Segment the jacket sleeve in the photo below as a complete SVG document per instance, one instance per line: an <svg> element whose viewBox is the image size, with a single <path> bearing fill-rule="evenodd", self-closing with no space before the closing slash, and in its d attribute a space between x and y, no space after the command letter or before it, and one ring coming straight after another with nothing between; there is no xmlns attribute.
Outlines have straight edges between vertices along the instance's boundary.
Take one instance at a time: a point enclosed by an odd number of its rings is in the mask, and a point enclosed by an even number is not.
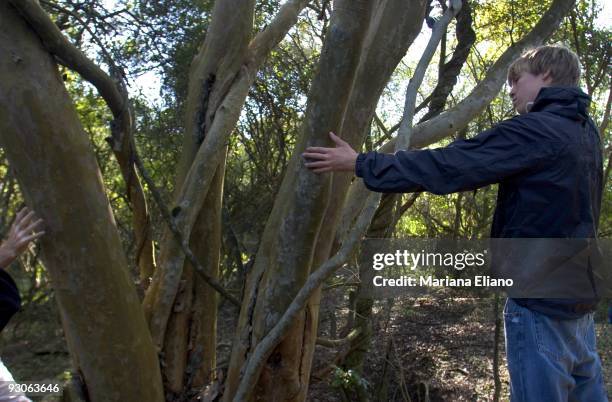
<svg viewBox="0 0 612 402"><path fill-rule="evenodd" d="M358 177L362 177L367 189L379 192L413 192L426 191L436 194L445 194L476 189L501 181L511 176L553 160L557 154L558 145L547 140L538 135L538 131L517 117L500 123L493 128L466 140L457 140L445 147L433 149L399 151L394 154L384 154L373 152L359 155L356 162L355 172Z"/></svg>
<svg viewBox="0 0 612 402"><path fill-rule="evenodd" d="M11 276L2 268L0 268L0 331L6 326L10 319L19 309L21 304L21 300L17 286Z"/></svg>

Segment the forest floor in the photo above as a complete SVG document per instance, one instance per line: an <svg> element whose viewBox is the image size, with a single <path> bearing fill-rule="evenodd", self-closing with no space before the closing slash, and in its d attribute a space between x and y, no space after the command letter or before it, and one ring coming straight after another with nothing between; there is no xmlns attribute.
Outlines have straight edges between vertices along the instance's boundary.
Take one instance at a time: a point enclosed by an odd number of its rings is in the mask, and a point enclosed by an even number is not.
<svg viewBox="0 0 612 402"><path fill-rule="evenodd" d="M400 401L423 402L427 391L430 401L492 401L494 393L493 359L495 326L494 313L494 299L479 299L428 297L417 299L396 300L389 311L381 301L378 311L373 320L373 346L365 361L363 372L374 401ZM601 308L596 317L596 326L598 347L604 368L604 377L609 394L612 395L612 325L605 322L605 311ZM311 383L310 401L324 402L352 400L351 394L347 399L338 388L329 387L335 382L332 374L331 378L316 380ZM509 401L509 381L505 357L503 333L503 298L498 308L501 320L500 336L498 345L501 388L500 401ZM313 373L332 361L334 354L318 345ZM386 397L377 397L386 384Z"/></svg>
<svg viewBox="0 0 612 402"><path fill-rule="evenodd" d="M364 378L373 394L380 394L381 386L386 387L386 401L424 401L426 391L431 401L491 401L494 393L493 366L494 320L492 299L429 298L397 300L391 305L384 301L375 302L373 322L374 333L373 344L364 366ZM29 306L15 316L0 337L0 356L17 381L62 381L69 375L70 361L63 337L58 314L53 301ZM321 377L312 376L308 400L314 402L328 402L343 401L340 390L332 385L338 381L339 374L325 369L333 359L336 350L317 346L312 371ZM605 312L602 308L597 317L598 348L604 365L604 374L609 394L612 395L612 324L605 324ZM506 371L502 328L499 344L499 371L502 385L501 400L508 400L508 376ZM234 314L222 314L223 320L219 322L219 338L226 343ZM321 336L329 336L329 322L322 320L320 330ZM33 397L34 401L52 402L59 399L52 397ZM338 303L335 314L340 317L347 312ZM219 360L224 361L226 353L221 353Z"/></svg>

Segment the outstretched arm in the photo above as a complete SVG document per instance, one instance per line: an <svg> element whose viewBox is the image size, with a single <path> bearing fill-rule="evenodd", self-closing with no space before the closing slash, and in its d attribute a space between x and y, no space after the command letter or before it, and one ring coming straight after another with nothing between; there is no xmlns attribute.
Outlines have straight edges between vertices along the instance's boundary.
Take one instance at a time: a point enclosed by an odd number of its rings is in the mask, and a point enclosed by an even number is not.
<svg viewBox="0 0 612 402"><path fill-rule="evenodd" d="M41 231L43 223L42 219L36 219L34 211L30 211L26 206L18 212L9 232L7 238L0 246L0 268L4 268L12 263L22 252L26 250L29 244L43 235L45 232Z"/></svg>
<svg viewBox="0 0 612 402"><path fill-rule="evenodd" d="M504 121L492 128L466 140L460 139L445 147L432 149L399 151L394 154L385 154L374 152L358 154L345 142L330 132L330 136L336 145L336 148L308 147L302 156L311 159L304 165L316 173L335 171L354 171L357 176L363 178L364 183L369 190L380 192L411 192L426 191L438 194L445 194L476 189L503 180L524 170L538 166L542 167L555 161L558 153L563 147L549 128L529 116Z"/></svg>

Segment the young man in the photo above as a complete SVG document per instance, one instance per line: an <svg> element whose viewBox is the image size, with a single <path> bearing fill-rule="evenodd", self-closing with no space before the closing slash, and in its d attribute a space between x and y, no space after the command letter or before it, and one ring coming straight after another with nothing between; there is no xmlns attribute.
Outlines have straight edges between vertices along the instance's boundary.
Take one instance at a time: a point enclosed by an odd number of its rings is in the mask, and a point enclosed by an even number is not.
<svg viewBox="0 0 612 402"><path fill-rule="evenodd" d="M330 132L335 148L309 147L303 155L308 161L304 164L315 173L335 171L354 171L370 190L381 192L404 192L427 191L437 194L444 194L475 189L499 182L497 204L491 230L491 238L597 238L603 177L602 148L597 128L587 113L590 100L579 88L580 68L578 57L571 51L563 46L542 46L525 53L510 66L508 76L513 104L519 114L470 139L456 141L444 148L402 151L392 154L368 153L359 155L345 142ZM600 360L596 351L593 314L598 300L548 299L509 299L504 310L507 359L511 382L511 401L516 402L545 401L607 401Z"/></svg>
<svg viewBox="0 0 612 402"><path fill-rule="evenodd" d="M4 328L12 316L19 310L21 301L17 287L11 276L4 269L26 250L29 244L44 234L41 230L43 222L41 219L36 219L34 212L24 208L18 212L5 240L0 246L0 331ZM14 381L13 376L0 359L0 402L8 401L15 402L30 402L30 400L21 393L11 391L9 384Z"/></svg>

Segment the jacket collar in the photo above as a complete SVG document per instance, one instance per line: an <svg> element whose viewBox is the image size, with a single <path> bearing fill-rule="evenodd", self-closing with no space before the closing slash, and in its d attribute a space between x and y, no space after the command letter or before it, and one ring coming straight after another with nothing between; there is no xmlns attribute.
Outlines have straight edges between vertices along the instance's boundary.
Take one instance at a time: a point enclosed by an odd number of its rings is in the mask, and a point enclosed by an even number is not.
<svg viewBox="0 0 612 402"><path fill-rule="evenodd" d="M530 112L545 111L553 113L576 120L584 120L588 119L588 108L592 99L580 89L576 87L543 87L537 95Z"/></svg>

